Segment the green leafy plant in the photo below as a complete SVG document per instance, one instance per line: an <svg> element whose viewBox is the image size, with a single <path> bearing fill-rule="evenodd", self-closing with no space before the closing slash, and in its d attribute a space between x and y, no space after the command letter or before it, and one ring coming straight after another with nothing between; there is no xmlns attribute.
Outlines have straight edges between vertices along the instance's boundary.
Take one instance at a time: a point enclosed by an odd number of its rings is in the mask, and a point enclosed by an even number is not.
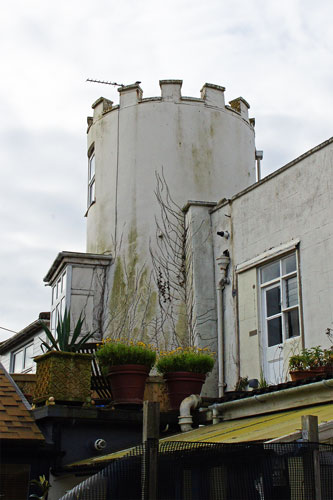
<svg viewBox="0 0 333 500"><path fill-rule="evenodd" d="M291 356L289 359L289 368L291 371L302 370L309 370L323 366L327 363L327 354L325 354L326 350L324 350L319 346L314 346L316 347L302 349L300 354Z"/></svg>
<svg viewBox="0 0 333 500"><path fill-rule="evenodd" d="M156 366L159 373L164 374L172 372L184 371L205 374L211 371L214 365L213 353L207 348L200 349L202 348L193 347L183 348L180 347L172 351L161 351L159 354Z"/></svg>
<svg viewBox="0 0 333 500"><path fill-rule="evenodd" d="M40 476L38 480L31 480L30 483L31 484L35 485L39 488L41 492L41 497L36 494L31 494L30 493L29 498L34 498L40 500L46 500L48 495L49 490L51 486L49 482L44 475Z"/></svg>
<svg viewBox="0 0 333 500"><path fill-rule="evenodd" d="M258 388L265 388L269 386L269 385L264 375L264 373L262 369L260 371L260 376Z"/></svg>
<svg viewBox="0 0 333 500"><path fill-rule="evenodd" d="M308 355L302 354L297 354L299 355L294 355L289 358L289 368L291 371L298 370L306 370L308 367Z"/></svg>
<svg viewBox="0 0 333 500"><path fill-rule="evenodd" d="M244 391L248 385L248 377L240 377L237 382L235 386L235 391Z"/></svg>
<svg viewBox="0 0 333 500"><path fill-rule="evenodd" d="M134 364L147 366L150 370L154 366L156 358L156 353L151 345L147 345L143 342L139 341L138 342L123 340L116 340L108 338L103 340L95 355L102 369L111 366L130 364Z"/></svg>
<svg viewBox="0 0 333 500"><path fill-rule="evenodd" d="M324 349L323 353L324 365L325 366L332 366L333 368L333 345L332 347L328 349Z"/></svg>
<svg viewBox="0 0 333 500"><path fill-rule="evenodd" d="M71 333L70 324L70 311L65 310L63 318L58 322L56 330L56 336L52 333L44 322L40 320L41 325L45 333L49 343L45 342L40 337L42 349L43 347L48 351L57 350L55 351L76 352L79 348L83 347L86 342L93 337L94 333L89 333L81 337L80 337L84 320L80 316L75 326L73 333Z"/></svg>

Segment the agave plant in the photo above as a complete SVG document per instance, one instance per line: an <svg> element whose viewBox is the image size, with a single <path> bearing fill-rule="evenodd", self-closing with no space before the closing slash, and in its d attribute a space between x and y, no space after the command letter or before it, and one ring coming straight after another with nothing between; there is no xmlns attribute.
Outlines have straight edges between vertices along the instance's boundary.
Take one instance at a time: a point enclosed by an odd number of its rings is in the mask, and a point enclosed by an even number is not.
<svg viewBox="0 0 333 500"><path fill-rule="evenodd" d="M40 320L41 325L50 343L45 342L40 337L42 348L46 348L47 351L58 350L56 351L74 352L78 351L87 341L93 337L94 333L89 333L80 338L82 328L84 321L80 316L75 326L73 333L71 335L70 324L70 311L65 310L63 318L57 322L56 335L52 333L44 322Z"/></svg>

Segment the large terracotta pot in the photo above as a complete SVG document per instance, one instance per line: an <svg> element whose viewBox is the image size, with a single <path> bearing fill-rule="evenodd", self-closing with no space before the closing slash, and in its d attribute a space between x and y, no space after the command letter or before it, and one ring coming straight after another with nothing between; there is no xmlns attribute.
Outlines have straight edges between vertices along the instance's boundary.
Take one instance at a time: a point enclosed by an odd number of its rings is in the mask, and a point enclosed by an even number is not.
<svg viewBox="0 0 333 500"><path fill-rule="evenodd" d="M149 367L142 365L128 364L126 365L118 365L110 367L107 377L110 384L113 398L113 402L115 405L132 404L138 405L143 403L143 399L145 386L145 383L150 371Z"/></svg>
<svg viewBox="0 0 333 500"><path fill-rule="evenodd" d="M46 401L52 396L56 403L70 403L77 404L86 402L89 400L91 392L91 364L92 356L88 354L74 353L58 351L51 351L37 357L33 358L37 365L36 382L33 400L35 404L40 404Z"/></svg>
<svg viewBox="0 0 333 500"><path fill-rule="evenodd" d="M164 375L167 385L169 397L170 407L171 410L178 410L182 401L187 397L193 394L200 394L203 384L205 381L206 375L197 373L187 372L171 372Z"/></svg>

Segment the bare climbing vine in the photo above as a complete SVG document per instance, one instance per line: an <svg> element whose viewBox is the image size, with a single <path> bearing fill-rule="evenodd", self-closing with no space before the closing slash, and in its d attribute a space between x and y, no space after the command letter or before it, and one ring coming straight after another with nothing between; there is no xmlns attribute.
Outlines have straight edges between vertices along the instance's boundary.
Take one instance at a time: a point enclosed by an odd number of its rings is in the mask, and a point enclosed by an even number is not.
<svg viewBox="0 0 333 500"><path fill-rule="evenodd" d="M185 219L185 214L173 199L163 173L155 173L157 183L155 194L160 210L159 217L155 217L156 227L156 236L154 244L150 243L150 251L154 273L154 278L158 291L158 298L160 313L157 330L162 333L165 342L175 346L193 344L195 340L196 322L194 315L193 279L192 264L192 256L190 231Z"/></svg>

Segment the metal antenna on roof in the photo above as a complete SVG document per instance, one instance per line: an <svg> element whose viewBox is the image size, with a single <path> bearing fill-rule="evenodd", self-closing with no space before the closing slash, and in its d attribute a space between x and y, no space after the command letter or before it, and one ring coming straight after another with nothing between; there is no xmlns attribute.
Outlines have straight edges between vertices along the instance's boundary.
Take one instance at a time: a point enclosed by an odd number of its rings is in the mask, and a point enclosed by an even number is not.
<svg viewBox="0 0 333 500"><path fill-rule="evenodd" d="M105 81L93 79L88 78L87 77L86 82L90 82L104 84L120 87L124 87L124 84L120 84L115 82Z"/></svg>

